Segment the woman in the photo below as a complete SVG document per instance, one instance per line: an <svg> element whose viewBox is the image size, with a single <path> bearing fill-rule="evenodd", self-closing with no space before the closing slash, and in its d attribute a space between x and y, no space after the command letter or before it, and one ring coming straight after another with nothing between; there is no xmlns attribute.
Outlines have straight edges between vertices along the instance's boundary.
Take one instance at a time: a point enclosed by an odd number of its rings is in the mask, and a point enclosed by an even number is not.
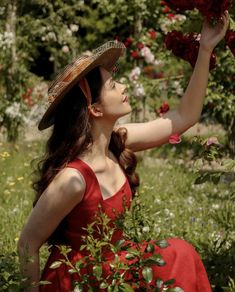
<svg viewBox="0 0 235 292"><path fill-rule="evenodd" d="M52 246L51 253L41 278L52 283L28 289L32 291L72 291L73 276L68 273L67 265L62 265L57 269L49 269L50 265L61 257L59 250L53 244L67 244L71 247L70 260L74 262L84 256L80 248L82 241L82 236L86 234L83 228L93 221L100 204L102 209L111 219L115 219L113 208L118 213L123 212L122 202L124 195L129 208L130 200L139 183L138 176L135 172L136 160L133 152L152 148L167 142L171 134L182 133L198 121L202 108L208 80L209 64L211 54L214 48L225 35L229 21L229 16L227 11L217 26L212 29L205 20L201 34L199 54L190 82L178 108L167 113L162 117L146 123L133 123L120 126L115 125L116 120L132 111L126 95L126 87L113 79L111 73L113 67L124 50L124 44L116 42L109 42L97 49L92 56L82 56L67 67L55 80L49 89L49 107L39 123L39 129L42 130L53 125L52 133L47 143L47 152L41 168L39 180L35 184L37 195L32 212L21 234L18 246L19 253L24 273L29 277L31 282L37 283L40 278L39 263L39 249L47 240ZM211 290L205 270L198 255L190 244L177 238L169 239L170 247L160 250L155 247L157 253L161 253L166 262L165 266L154 269L154 278L158 277L164 280L175 278L175 284L187 292L200 291L206 292ZM25 254L31 257L32 261L25 261Z"/></svg>

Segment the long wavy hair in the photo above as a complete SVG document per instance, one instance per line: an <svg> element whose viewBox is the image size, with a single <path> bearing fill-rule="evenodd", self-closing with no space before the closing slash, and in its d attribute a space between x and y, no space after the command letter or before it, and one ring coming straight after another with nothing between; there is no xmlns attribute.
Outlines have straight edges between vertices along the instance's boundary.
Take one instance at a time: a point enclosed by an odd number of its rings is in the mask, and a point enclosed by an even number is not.
<svg viewBox="0 0 235 292"><path fill-rule="evenodd" d="M33 188L36 192L36 196L33 205L34 207L44 191L59 171L65 167L70 162L83 153L93 142L91 132L91 126L89 122L89 115L86 98L78 85L75 85L66 95L57 107L53 129L51 135L47 141L45 154L43 159L38 164L36 175L37 179L33 183ZM122 127L117 131L112 131L109 148L115 156L127 177L133 194L134 195L139 184L139 176L135 171L137 163L137 158L133 151L125 146L126 139L128 134L126 128ZM100 68L96 67L86 75L86 78L90 87L92 98L92 103L100 101L100 96L102 85L102 78Z"/></svg>

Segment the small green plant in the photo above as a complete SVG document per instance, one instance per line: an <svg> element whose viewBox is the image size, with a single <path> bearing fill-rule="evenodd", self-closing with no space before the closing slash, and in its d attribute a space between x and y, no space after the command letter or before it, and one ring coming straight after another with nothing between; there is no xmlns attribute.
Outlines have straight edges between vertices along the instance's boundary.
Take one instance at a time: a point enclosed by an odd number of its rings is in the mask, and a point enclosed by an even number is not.
<svg viewBox="0 0 235 292"><path fill-rule="evenodd" d="M87 235L83 238L85 243L80 247L81 251L87 250L88 254L78 261L74 263L69 259L69 255L71 248L64 246L58 246L61 252L62 258L52 264L50 268L55 269L64 264L69 267L68 272L76 275L78 279L74 281L73 291L106 291L110 292L119 291L134 291L140 289L143 291L164 291L184 291L178 287L173 287L175 280L171 279L164 281L158 278L154 278L153 266L164 266L165 263L161 255L155 252L155 247L165 248L169 245L166 240L158 241L150 241L140 242L138 220L135 224L136 233L134 233L134 241L130 241L130 235L123 234L123 238L113 243L112 238L115 233L120 227L115 226L109 217L104 213L100 211L97 215L95 221L86 227ZM132 208L132 217L134 221L137 213L135 208L141 204L139 203ZM107 254L110 256L106 259Z"/></svg>
<svg viewBox="0 0 235 292"><path fill-rule="evenodd" d="M212 183L217 184L221 181L223 181L230 185L235 179L234 173L235 171L235 162L233 158L227 157L225 146L219 143L217 137L211 137L207 139L203 139L203 138L196 136L192 140L192 146L194 150L194 154L195 164L194 162L195 170L198 175L194 183L199 184L209 181L214 182ZM211 169L213 162L217 162L217 169L215 170ZM210 170L206 169L202 169L205 164L209 164Z"/></svg>

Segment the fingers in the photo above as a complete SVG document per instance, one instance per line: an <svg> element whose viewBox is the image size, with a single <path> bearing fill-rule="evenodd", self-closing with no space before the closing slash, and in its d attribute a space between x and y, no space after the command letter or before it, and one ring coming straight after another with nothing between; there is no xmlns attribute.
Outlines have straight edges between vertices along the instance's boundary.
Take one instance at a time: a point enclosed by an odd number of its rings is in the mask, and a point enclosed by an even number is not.
<svg viewBox="0 0 235 292"><path fill-rule="evenodd" d="M218 27L219 32L225 34L227 30L229 25L230 19L228 11L225 11L221 17L220 18L217 24L217 29Z"/></svg>
<svg viewBox="0 0 235 292"><path fill-rule="evenodd" d="M224 11L226 12L222 15L221 19L222 17L222 21L224 25L224 26L228 28L228 27L230 20L229 12L228 11Z"/></svg>

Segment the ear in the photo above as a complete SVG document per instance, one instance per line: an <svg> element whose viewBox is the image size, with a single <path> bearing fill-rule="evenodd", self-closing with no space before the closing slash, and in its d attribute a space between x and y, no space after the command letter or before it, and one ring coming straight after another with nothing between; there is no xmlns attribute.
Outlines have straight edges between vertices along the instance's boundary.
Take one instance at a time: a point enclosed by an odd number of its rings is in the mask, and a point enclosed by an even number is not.
<svg viewBox="0 0 235 292"><path fill-rule="evenodd" d="M103 116L103 114L100 108L97 104L93 104L89 106L89 110L91 115L95 117L99 117Z"/></svg>

